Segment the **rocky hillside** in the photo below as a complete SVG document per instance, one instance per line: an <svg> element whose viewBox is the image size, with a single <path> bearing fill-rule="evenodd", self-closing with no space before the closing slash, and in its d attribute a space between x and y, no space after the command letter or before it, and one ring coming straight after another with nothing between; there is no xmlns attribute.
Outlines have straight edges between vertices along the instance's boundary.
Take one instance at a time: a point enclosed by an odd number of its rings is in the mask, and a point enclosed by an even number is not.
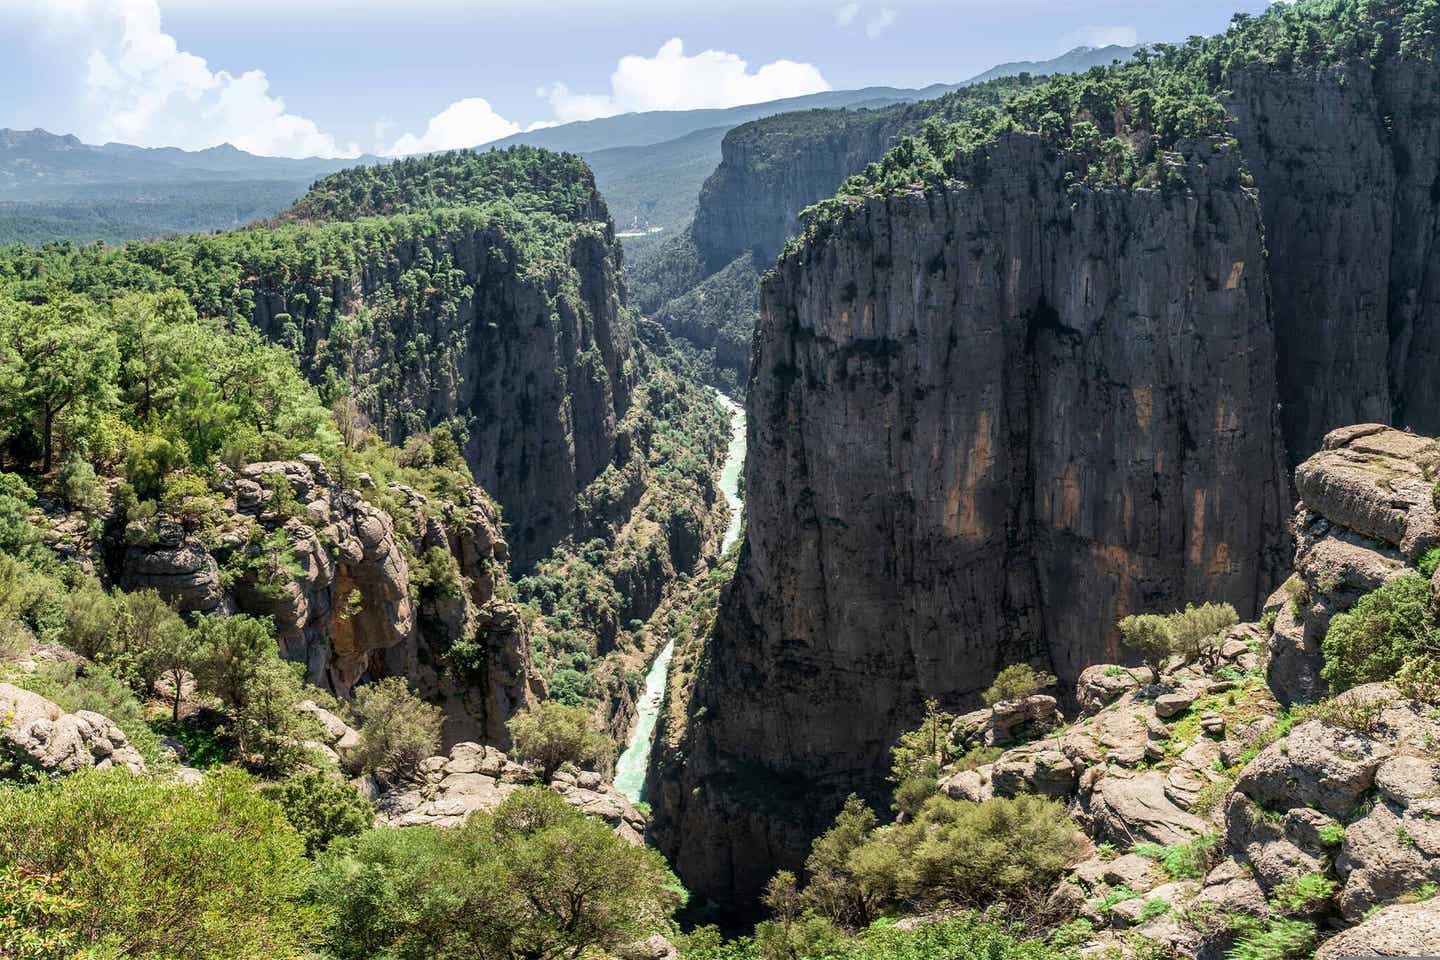
<svg viewBox="0 0 1440 960"><path fill-rule="evenodd" d="M1296 575L1264 602L1260 620L1214 628L1188 653L1154 656L1144 668L1097 662L1069 683L1026 670L986 692L992 705L956 715L931 704L888 756L895 806L877 802L878 818L853 799L815 846L798 845L806 886L799 897L811 921L853 926L915 909L923 916L902 921L917 928L978 902L1024 918L1027 934L1057 950L1198 958L1423 955L1440 945L1440 836L1433 825L1440 788L1440 631L1435 612L1440 603L1440 528L1429 491L1440 468L1440 442L1373 424L1335 430L1298 472ZM714 855L740 879L761 854L789 854L783 835L762 825L791 799L815 800L798 777L766 773L732 754L720 759L721 779L658 786L736 802L724 811L741 842L695 833L704 821L666 822L676 794L664 793L653 828L664 839L679 836L681 856ZM968 844L997 871L1026 863L1030 870L968 879L965 865L946 860L949 847ZM1056 860L1031 859L1053 819ZM777 927L795 922L772 891L765 899ZM686 751L698 748L693 733L702 713L692 710ZM951 821L964 822L973 833L947 833ZM693 660L701 644L676 653Z"/></svg>
<svg viewBox="0 0 1440 960"><path fill-rule="evenodd" d="M878 797L886 750L930 696L949 706L970 705L1003 664L1029 660L1072 682L1086 665L1115 659L1120 617L1213 597L1254 615L1290 556L1288 458L1303 459L1326 429L1362 416L1411 420L1421 387L1404 372L1429 350L1427 272L1414 266L1436 240L1432 194L1390 184L1433 180L1434 162L1407 166L1440 136L1434 109L1420 109L1392 136L1384 119L1433 95L1434 11L1379 21L1374 10L1300 3L1238 21L1230 34L1138 58L1133 66L1051 81L1015 95L988 127L973 122L905 141L815 211L763 286L749 385L748 537L700 668L677 758L660 766L656 832L691 885L724 901L754 896L776 864L793 865L848 792ZM1347 243L1346 217L1374 225L1373 241L1323 254L1306 245ZM1346 82L1375 63L1373 85ZM1308 263L1334 263L1316 283Z"/></svg>
<svg viewBox="0 0 1440 960"><path fill-rule="evenodd" d="M296 354L305 375L331 392L351 396L368 425L394 444L443 422L455 427L474 477L510 513L514 563L527 568L576 529L575 498L617 455L616 427L630 406L634 362L631 321L623 311L619 245L588 170L578 158L519 148L485 154L458 153L377 168L357 168L323 180L276 224L246 231L100 250L15 251L7 275L59 277L70 289L103 298L115 290L179 287L203 315L249 323Z"/></svg>

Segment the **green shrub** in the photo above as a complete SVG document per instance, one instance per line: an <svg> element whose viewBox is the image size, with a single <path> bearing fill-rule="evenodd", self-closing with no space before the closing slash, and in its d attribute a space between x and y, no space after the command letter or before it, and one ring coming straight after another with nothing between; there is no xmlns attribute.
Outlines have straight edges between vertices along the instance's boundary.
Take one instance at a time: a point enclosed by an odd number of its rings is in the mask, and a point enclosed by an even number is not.
<svg viewBox="0 0 1440 960"><path fill-rule="evenodd" d="M1403 697L1410 699L1433 703L1440 702L1440 655L1424 654L1407 660L1396 674L1394 680L1396 687Z"/></svg>
<svg viewBox="0 0 1440 960"><path fill-rule="evenodd" d="M361 723L359 733L360 743L355 753L355 761L366 771L386 770L405 776L412 775L421 761L433 755L439 747L443 716L438 708L426 703L411 693L405 679L393 676L356 688L353 708Z"/></svg>
<svg viewBox="0 0 1440 960"><path fill-rule="evenodd" d="M1287 880L1276 889L1273 900L1285 913L1296 914L1313 912L1330 903L1339 891L1339 883L1321 873L1309 873Z"/></svg>
<svg viewBox="0 0 1440 960"><path fill-rule="evenodd" d="M909 817L913 817L928 799L939 792L939 786L936 777L919 774L902 782L895 790L893 808Z"/></svg>
<svg viewBox="0 0 1440 960"><path fill-rule="evenodd" d="M219 728L224 725L213 722L210 715L201 714L179 721L167 718L153 720L151 726L157 736L177 740L185 750L185 765L204 771L212 769L232 759L233 741Z"/></svg>
<svg viewBox="0 0 1440 960"><path fill-rule="evenodd" d="M88 516L98 516L108 508L108 498L104 485L100 482L92 465L77 454L72 453L62 465L57 477L61 495L69 509L81 511Z"/></svg>
<svg viewBox="0 0 1440 960"><path fill-rule="evenodd" d="M1429 611L1430 583L1422 577L1410 575L1392 580L1361 598L1352 609L1333 618L1321 643L1325 659L1322 675L1336 693L1360 684L1391 680L1409 658L1440 653L1440 632Z"/></svg>
<svg viewBox="0 0 1440 960"><path fill-rule="evenodd" d="M14 866L2 866L0 870L0 956L17 960L84 960L82 943L73 926L84 906L65 894L59 878Z"/></svg>
<svg viewBox="0 0 1440 960"><path fill-rule="evenodd" d="M1432 578L1437 566L1440 566L1440 547L1432 547L1424 552L1416 562L1417 569L1427 580Z"/></svg>
<svg viewBox="0 0 1440 960"><path fill-rule="evenodd" d="M275 805L258 794L251 779L233 770L209 775L199 787L130 776L121 771L82 772L29 787L0 786L0 863L49 879L47 893L63 896L72 906L50 917L56 933L65 933L98 956L163 957L169 960L232 960L237 957L298 957L314 936L313 912L301 902L310 871L301 841Z"/></svg>
<svg viewBox="0 0 1440 960"><path fill-rule="evenodd" d="M988 706L1000 702L1022 700L1055 683L1056 679L1053 675L1035 670L1032 666L1026 663L1016 663L1008 666L1001 670L990 687L983 693L982 699Z"/></svg>
<svg viewBox="0 0 1440 960"><path fill-rule="evenodd" d="M976 804L937 796L928 801L913 825L907 825L886 839L898 848L899 873L897 886L900 896L908 900L981 905L996 899L1025 899L1050 886L1079 852L1082 840L1077 826L1059 802L1025 795L1013 798L997 798Z"/></svg>
<svg viewBox="0 0 1440 960"><path fill-rule="evenodd" d="M306 854L312 857L323 851L338 838L357 835L372 827L374 820L374 808L351 784L335 775L318 772L306 772L264 787L263 793L280 806L286 818L305 842Z"/></svg>
<svg viewBox="0 0 1440 960"><path fill-rule="evenodd" d="M466 957L555 958L605 953L668 928L670 914L680 901L678 884L657 851L623 841L604 823L585 816L547 789L523 788L511 795L492 813L476 813L458 828L411 827L378 829L336 841L319 859L312 896L332 918L326 936L327 955L339 960L423 960Z"/></svg>
<svg viewBox="0 0 1440 960"><path fill-rule="evenodd" d="M1364 734L1374 733L1379 728L1384 711L1393 700L1383 697L1367 697L1342 696L1330 698L1311 705L1298 705L1290 711L1294 723L1301 723L1311 720L1318 720L1327 725Z"/></svg>
<svg viewBox="0 0 1440 960"><path fill-rule="evenodd" d="M890 781L897 784L918 776L934 776L936 771L948 765L955 757L955 749L951 739L951 730L956 718L954 714L940 710L938 700L929 700L925 706L925 712L919 726L915 729L902 734L891 751L892 763Z"/></svg>
<svg viewBox="0 0 1440 960"><path fill-rule="evenodd" d="M1212 864L1213 854L1219 839L1216 835L1206 834L1184 843L1163 846L1152 844L1136 845L1134 853L1159 861L1171 880L1198 879L1204 876Z"/></svg>
<svg viewBox="0 0 1440 960"><path fill-rule="evenodd" d="M1095 900L1093 905L1095 910L1102 915L1108 916L1115 906L1122 903L1136 898L1140 895L1127 885L1122 883L1105 891L1103 895Z"/></svg>
<svg viewBox="0 0 1440 960"><path fill-rule="evenodd" d="M1145 614L1128 616L1118 623L1122 644L1141 658L1159 679L1168 660L1178 657L1185 664L1200 662L1214 669L1224 631L1238 623L1238 614L1231 604L1206 603L1199 606L1187 604L1185 609L1167 615Z"/></svg>
<svg viewBox="0 0 1440 960"><path fill-rule="evenodd" d="M1226 953L1226 960L1303 960L1311 955L1316 945L1317 936L1314 923L1308 921L1280 918L1265 920L1243 918L1238 925L1243 934L1234 947Z"/></svg>
<svg viewBox="0 0 1440 960"><path fill-rule="evenodd" d="M863 927L887 910L903 903L927 910L945 905L978 906L998 901L1029 902L1043 895L1080 851L1083 839L1061 804L1042 798L1024 795L1014 798L996 798L979 804L932 795L910 822L876 830L876 817L857 797L850 798L832 828L815 841L806 864L808 881L801 895L804 906L850 929Z"/></svg>
<svg viewBox="0 0 1440 960"><path fill-rule="evenodd" d="M564 763L587 765L603 759L610 749L609 741L602 735L591 730L589 713L584 708L545 701L516 715L507 724L517 756L539 766L542 780L547 783Z"/></svg>

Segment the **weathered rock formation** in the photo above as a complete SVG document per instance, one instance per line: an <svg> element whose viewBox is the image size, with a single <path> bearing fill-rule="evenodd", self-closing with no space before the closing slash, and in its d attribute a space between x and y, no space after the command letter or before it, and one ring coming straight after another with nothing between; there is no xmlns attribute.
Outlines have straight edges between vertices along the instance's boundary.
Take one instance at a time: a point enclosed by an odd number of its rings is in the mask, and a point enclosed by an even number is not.
<svg viewBox="0 0 1440 960"><path fill-rule="evenodd" d="M747 541L696 685L683 757L652 780L656 834L691 888L724 900L753 896L777 866L794 866L849 792L880 796L888 749L931 697L953 707L970 704L1003 664L1046 660L1069 683L1089 664L1116 658L1114 623L1125 614L1193 598L1224 598L1253 611L1281 576L1287 512L1259 204L1239 180L1239 158L1219 144L1203 143L1172 159L1190 187L1183 192L1064 188L1064 167L1029 136L1012 135L997 143L985 182L859 201L830 232L783 258L764 288L748 397Z"/></svg>
<svg viewBox="0 0 1440 960"><path fill-rule="evenodd" d="M472 813L493 810L518 787L540 782L532 768L516 762L494 747L464 741L453 746L448 756L434 756L421 763L418 782L388 786L369 778L357 782L374 801L381 822L394 826L432 825L451 826L463 823ZM594 771L562 772L557 773L546 786L582 812L606 821L618 835L635 845L643 842L646 818L600 774Z"/></svg>
<svg viewBox="0 0 1440 960"><path fill-rule="evenodd" d="M476 481L502 504L511 523L513 560L526 569L575 528L575 497L616 457L617 425L628 410L633 383L631 322L622 309L621 248L592 180L592 202L573 213L577 226L565 235L558 255L536 262L530 238L493 221L471 226L443 223L430 230L400 231L379 248L361 246L353 260L315 277L270 273L262 262L250 284L254 324L266 334L299 350L302 369L315 380L337 373L353 385L363 411L384 438L396 444L440 422L457 417L469 429L464 453Z"/></svg>
<svg viewBox="0 0 1440 960"><path fill-rule="evenodd" d="M1295 462L1315 451L1327 430L1372 420L1440 434L1440 392L1432 372L1440 358L1440 278L1434 269L1440 242L1440 67L1428 61L1391 59L1374 69L1368 63L1329 68L1317 75L1252 67L1236 74L1225 102L1235 119L1233 128L1259 193L1265 227L1276 347L1285 439Z"/></svg>
<svg viewBox="0 0 1440 960"><path fill-rule="evenodd" d="M106 769L123 768L135 773L144 773L147 764L122 730L107 718L92 711L84 710L68 713L46 698L8 683L0 683L0 767L18 768L0 773L0 777L14 776L22 768L38 774L64 775L86 768Z"/></svg>
<svg viewBox="0 0 1440 960"><path fill-rule="evenodd" d="M1313 701L1326 694L1326 685L1320 674L1323 662L1320 644L1333 617L1388 580L1415 572L1411 564L1440 541L1432 488L1440 472L1440 444L1431 439L1372 423L1334 430L1323 439L1323 448L1296 470L1296 484L1301 496L1294 522L1297 545L1293 576L1267 601L1264 608L1277 616L1270 645L1269 684L1284 703Z"/></svg>
<svg viewBox="0 0 1440 960"><path fill-rule="evenodd" d="M497 595L497 586L507 582L508 549L494 505L480 488L471 488L464 503L439 502L397 483L367 495L390 506L388 510L335 480L316 456L250 465L222 482L219 524L202 537L171 517L131 522L111 554L112 576L126 590L154 589L185 613L238 612L272 618L284 657L307 665L307 680L344 698L362 681L397 675L408 678L418 693L444 707L446 742L476 739L508 745L505 721L543 691L531 667L529 638L516 606ZM458 587L430 583L421 591L411 583L411 560L435 548L454 564ZM284 477L295 506L277 505L273 477ZM450 654L464 644L467 654L462 660Z"/></svg>
<svg viewBox="0 0 1440 960"><path fill-rule="evenodd" d="M819 110L762 119L731 129L722 142L720 164L702 186L692 230L700 255L710 271L718 271L743 253L752 253L760 264L772 262L779 254L787 238L798 233L800 210L833 195L841 183L892 148L896 135L917 129L922 119L937 107L932 103L893 106L877 111Z"/></svg>

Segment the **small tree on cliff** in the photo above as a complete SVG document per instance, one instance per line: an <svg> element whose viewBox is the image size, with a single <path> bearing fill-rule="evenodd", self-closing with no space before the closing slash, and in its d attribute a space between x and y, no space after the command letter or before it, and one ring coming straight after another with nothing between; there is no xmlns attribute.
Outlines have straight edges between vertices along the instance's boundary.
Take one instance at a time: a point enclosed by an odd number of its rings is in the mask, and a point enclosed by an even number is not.
<svg viewBox="0 0 1440 960"><path fill-rule="evenodd" d="M584 708L564 705L553 701L546 701L517 715L509 721L508 728L515 746L515 752L523 759L540 765L543 780L547 783L564 763L584 764L600 760L609 752L609 743L604 737L590 729L588 715Z"/></svg>
<svg viewBox="0 0 1440 960"><path fill-rule="evenodd" d="M1165 667L1172 658L1179 657L1184 665L1200 661L1213 668L1218 654L1220 639L1224 631L1238 622L1238 615L1231 604L1207 603L1197 607L1188 603L1184 610L1167 615L1147 614L1126 616L1118 625L1124 646L1141 657L1145 664L1152 669L1157 681L1162 678Z"/></svg>
<svg viewBox="0 0 1440 960"><path fill-rule="evenodd" d="M938 700L927 700L924 717L917 728L902 734L891 751L892 759L891 783L902 784L915 777L935 778L941 768L955 759L957 755L951 737L951 729L956 719L955 714L940 710Z"/></svg>
<svg viewBox="0 0 1440 960"><path fill-rule="evenodd" d="M433 755L439 746L442 717L440 709L421 700L411 692L403 678L391 677L357 688L353 709L361 721L358 761L366 771L386 770L405 776L412 775L421 761Z"/></svg>
<svg viewBox="0 0 1440 960"><path fill-rule="evenodd" d="M994 682L983 694L982 698L987 705L993 705L1001 702L1023 700L1035 694L1043 688L1057 683L1055 676L1036 670L1026 662L1008 665L998 673Z"/></svg>

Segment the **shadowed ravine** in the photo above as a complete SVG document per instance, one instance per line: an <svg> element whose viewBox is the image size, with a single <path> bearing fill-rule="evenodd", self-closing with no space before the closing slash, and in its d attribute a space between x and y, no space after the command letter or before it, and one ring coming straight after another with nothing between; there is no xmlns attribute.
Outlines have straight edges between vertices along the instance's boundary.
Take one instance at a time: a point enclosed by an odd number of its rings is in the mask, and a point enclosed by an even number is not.
<svg viewBox="0 0 1440 960"><path fill-rule="evenodd" d="M642 799L654 730L674 649L673 642L665 645L659 652L647 673L631 737L617 764L615 786L633 803ZM741 530L742 516L739 483L746 453L746 429L744 409L725 396L717 393L717 401L730 413L732 434L721 476L721 486L732 513L722 543L722 555L738 540Z"/></svg>

